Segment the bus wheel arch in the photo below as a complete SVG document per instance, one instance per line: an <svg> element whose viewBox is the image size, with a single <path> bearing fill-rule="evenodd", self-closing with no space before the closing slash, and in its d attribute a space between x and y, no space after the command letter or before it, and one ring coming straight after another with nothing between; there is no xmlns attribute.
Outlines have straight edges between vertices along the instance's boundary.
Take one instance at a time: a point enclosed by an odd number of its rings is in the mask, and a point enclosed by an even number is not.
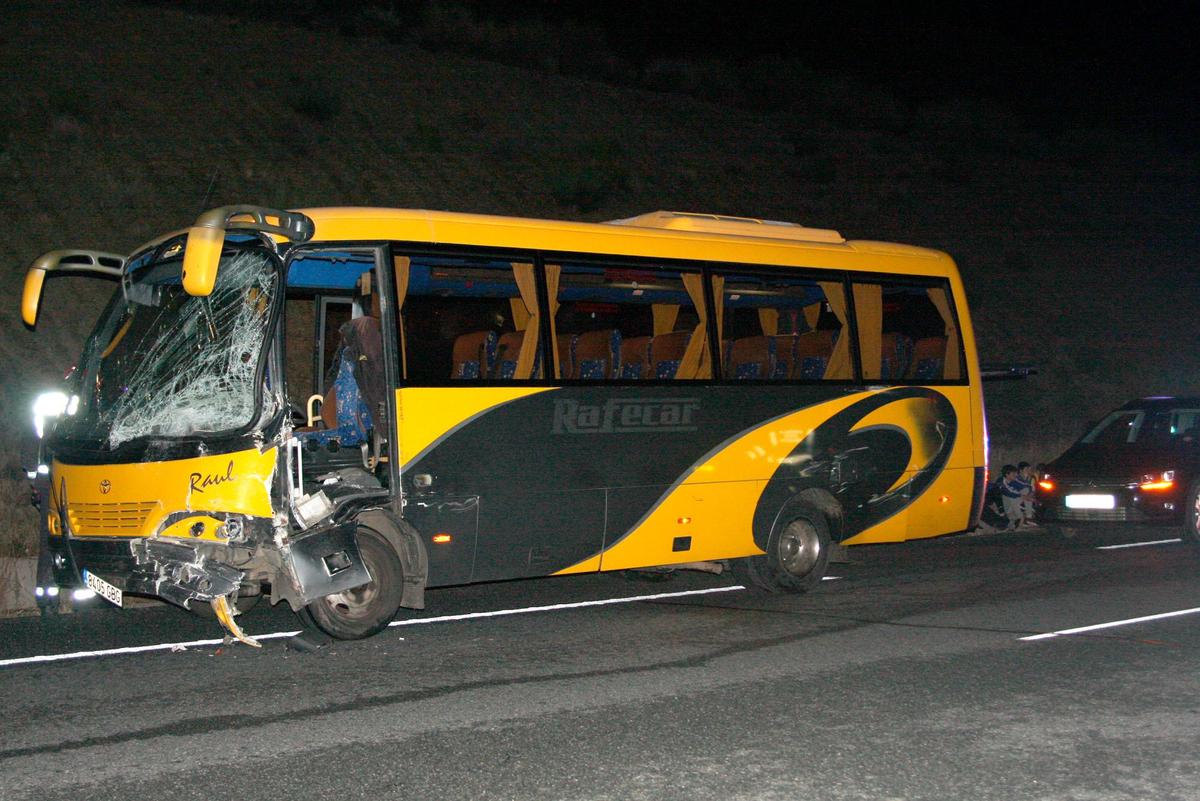
<svg viewBox="0 0 1200 801"><path fill-rule="evenodd" d="M789 501L781 510L780 516L776 521L776 526L793 505L801 507L807 506L820 512L824 515L832 542L839 542L843 539L844 529L844 514L842 505L830 491L820 488L809 488L802 491Z"/></svg>
<svg viewBox="0 0 1200 801"><path fill-rule="evenodd" d="M374 508L361 511L355 519L358 523L382 534L392 546L399 558L404 570L403 592L400 606L405 608L425 609L424 595L428 574L428 555L418 531L406 521L381 508Z"/></svg>
<svg viewBox="0 0 1200 801"><path fill-rule="evenodd" d="M803 593L817 586L825 575L832 549L831 520L826 511L807 498L797 496L782 509L774 524L765 544L764 554L735 560L733 567L740 578L754 588L774 593ZM835 519L840 525L840 513ZM821 504L828 510L829 504Z"/></svg>

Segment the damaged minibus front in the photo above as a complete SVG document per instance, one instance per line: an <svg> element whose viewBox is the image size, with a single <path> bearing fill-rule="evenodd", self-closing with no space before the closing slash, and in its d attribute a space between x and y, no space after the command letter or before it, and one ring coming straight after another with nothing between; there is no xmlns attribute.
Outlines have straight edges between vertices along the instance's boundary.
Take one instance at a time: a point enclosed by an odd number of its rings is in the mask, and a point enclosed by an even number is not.
<svg viewBox="0 0 1200 801"><path fill-rule="evenodd" d="M257 644L237 625L238 604L263 593L300 611L318 599L371 585L372 575L360 549L354 520L337 520L331 504L314 504L296 488L290 443L297 420L282 391L282 340L276 326L283 307L283 259L287 246L310 239L314 225L305 215L248 207L228 207L205 214L189 232L167 236L136 251L128 260L82 251L61 251L44 256L31 267L22 308L27 324L35 323L44 277L55 269L85 271L89 263L120 274L120 284L87 341L71 384L72 400L47 443L52 456L48 524L57 580L63 586L88 586L120 606L125 593L153 596L187 608L209 604L229 632L246 643ZM366 637L381 626L373 618L331 634ZM308 501L308 516L296 516L294 508Z"/></svg>

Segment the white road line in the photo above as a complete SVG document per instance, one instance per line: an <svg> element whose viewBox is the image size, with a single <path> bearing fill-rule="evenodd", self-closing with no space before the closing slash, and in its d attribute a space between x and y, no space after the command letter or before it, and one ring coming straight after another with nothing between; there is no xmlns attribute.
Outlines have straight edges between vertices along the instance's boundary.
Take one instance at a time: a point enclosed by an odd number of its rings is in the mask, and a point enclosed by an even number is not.
<svg viewBox="0 0 1200 801"><path fill-rule="evenodd" d="M1018 638L1022 641L1033 641L1049 639L1064 635L1070 635L1123 626L1145 622L1200 613L1200 607L1187 609L1098 624L1046 633Z"/></svg>
<svg viewBox="0 0 1200 801"><path fill-rule="evenodd" d="M96 657L101 657L186 648L210 646L219 646L224 644L224 639L199 640L127 647L90 651L83 651L60 654L39 655L28 657L0 660L0 667L25 664L40 663ZM278 632L261 635L254 635L257 640L273 639L293 636L300 633L298 630L289 632Z"/></svg>
<svg viewBox="0 0 1200 801"><path fill-rule="evenodd" d="M1098 546L1097 550L1110 550L1149 546L1173 543L1182 542L1181 538L1173 538L1154 541L1136 542L1123 544L1103 546Z"/></svg>
<svg viewBox="0 0 1200 801"><path fill-rule="evenodd" d="M419 625L523 614L629 603L728 592L746 589L740 585L734 586L648 595L625 597L570 603L472 613L392 621L388 627ZM0 660L0 667L131 654L185 648L219 646L225 643L224 638L189 641L57 654L50 654ZM288 638L297 635L301 631L282 631L265 634L251 635L258 640Z"/></svg>
<svg viewBox="0 0 1200 801"><path fill-rule="evenodd" d="M716 588L597 600L522 608L424 618L391 621L389 627L407 626L524 614L609 605L728 592L746 589L740 585Z"/></svg>

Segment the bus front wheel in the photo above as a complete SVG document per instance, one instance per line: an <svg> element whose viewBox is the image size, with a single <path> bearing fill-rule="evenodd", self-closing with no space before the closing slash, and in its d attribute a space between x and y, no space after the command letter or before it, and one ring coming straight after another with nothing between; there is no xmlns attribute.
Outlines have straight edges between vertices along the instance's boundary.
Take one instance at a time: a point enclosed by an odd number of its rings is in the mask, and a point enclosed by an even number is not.
<svg viewBox="0 0 1200 801"><path fill-rule="evenodd" d="M360 526L357 531L360 552L372 580L364 585L317 599L302 609L298 614L307 627L316 629L336 639L348 640L366 638L383 630L393 619L402 599L404 573L401 560L389 542L374 530Z"/></svg>
<svg viewBox="0 0 1200 801"><path fill-rule="evenodd" d="M808 591L820 583L827 568L831 547L828 524L823 514L814 510L804 510L785 525L777 527L769 539L764 555L745 558L735 562L735 567L742 578L755 588L774 593L800 593Z"/></svg>

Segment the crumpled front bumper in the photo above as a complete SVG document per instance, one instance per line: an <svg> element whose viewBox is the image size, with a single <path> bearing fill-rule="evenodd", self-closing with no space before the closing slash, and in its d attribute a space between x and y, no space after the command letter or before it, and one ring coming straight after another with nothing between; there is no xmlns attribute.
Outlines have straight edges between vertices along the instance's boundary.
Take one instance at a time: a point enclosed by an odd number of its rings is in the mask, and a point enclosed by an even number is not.
<svg viewBox="0 0 1200 801"><path fill-rule="evenodd" d="M82 570L89 570L126 592L158 597L188 609L193 601L207 602L234 593L246 580L265 580L271 582L273 600L286 600L296 610L317 599L368 583L372 579L363 561L357 541L357 526L353 523L315 528L286 540L281 549L272 545L244 551L237 568L228 562L229 550L222 546L155 537L141 538L89 538L65 536L51 538L56 577L60 586L83 587Z"/></svg>

